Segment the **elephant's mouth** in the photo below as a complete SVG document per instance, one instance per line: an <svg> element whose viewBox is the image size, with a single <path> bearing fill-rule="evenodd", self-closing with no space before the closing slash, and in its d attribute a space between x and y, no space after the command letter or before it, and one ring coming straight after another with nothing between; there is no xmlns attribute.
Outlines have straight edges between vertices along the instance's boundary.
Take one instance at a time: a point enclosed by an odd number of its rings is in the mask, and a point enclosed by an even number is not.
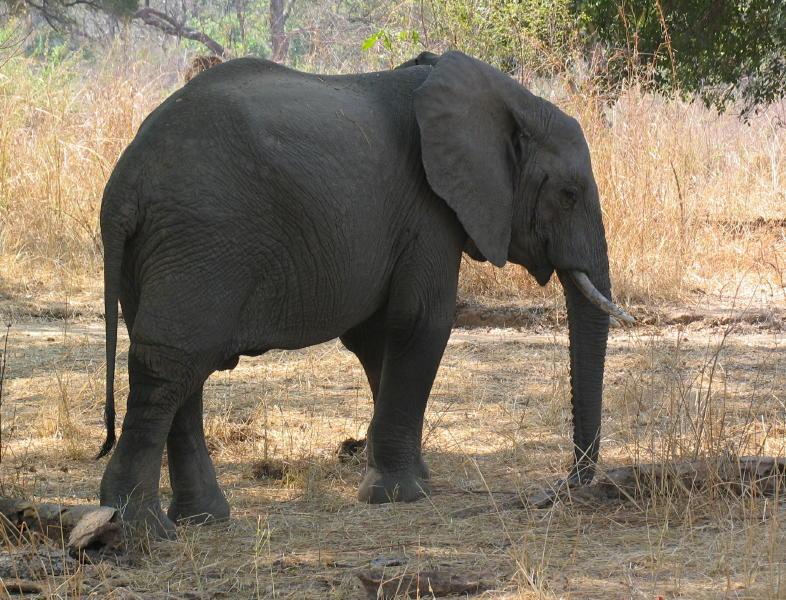
<svg viewBox="0 0 786 600"><path fill-rule="evenodd" d="M551 277L554 272L554 268L550 266L544 266L540 267L536 267L529 270L531 274L536 280L540 286L545 286L549 281Z"/></svg>

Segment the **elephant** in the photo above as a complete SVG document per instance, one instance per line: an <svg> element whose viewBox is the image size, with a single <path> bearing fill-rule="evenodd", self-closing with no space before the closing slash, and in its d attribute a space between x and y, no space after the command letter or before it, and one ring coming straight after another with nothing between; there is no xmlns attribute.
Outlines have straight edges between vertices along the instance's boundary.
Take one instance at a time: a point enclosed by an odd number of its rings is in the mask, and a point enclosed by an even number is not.
<svg viewBox="0 0 786 600"><path fill-rule="evenodd" d="M258 356L272 349L299 349L338 338L361 362L373 396L373 414L367 432L367 463L358 496L363 502L415 501L429 493L429 471L420 453L425 407L454 322L459 267L463 253L501 268L508 261L522 266L543 286L555 271L563 287L568 314L575 455L568 480L577 486L591 481L598 460L603 374L610 315L626 321L632 318L612 301L607 246L588 145L577 121L488 64L455 50L383 72L332 76L302 73L263 59L241 58L218 64L193 78L149 115L119 159L104 189L100 217L104 254L106 342L106 438L98 457L112 453L100 483L101 504L122 508L124 518L170 536L176 523L228 519L230 506L218 484L203 432L203 384L214 371L235 368L240 356ZM118 300L129 335L128 365L130 388L120 437L115 439L114 375L117 346ZM159 478L166 447L172 495L166 515L160 505Z"/></svg>

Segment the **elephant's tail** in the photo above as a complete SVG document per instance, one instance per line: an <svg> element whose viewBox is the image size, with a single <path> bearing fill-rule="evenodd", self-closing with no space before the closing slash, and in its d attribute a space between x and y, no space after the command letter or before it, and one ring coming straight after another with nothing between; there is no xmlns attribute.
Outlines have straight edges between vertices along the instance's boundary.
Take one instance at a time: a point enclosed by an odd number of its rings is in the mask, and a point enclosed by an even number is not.
<svg viewBox="0 0 786 600"><path fill-rule="evenodd" d="M126 242L136 232L138 211L136 198L128 200L137 194L130 194L124 186L119 193L113 181L119 169L119 166L107 185L102 202L101 213L101 230L104 248L104 289L105 311L106 361L106 390L104 414L106 437L96 459L106 456L112 449L116 443L114 384L117 343L117 335L119 316L118 307L121 285L123 258Z"/></svg>
<svg viewBox="0 0 786 600"><path fill-rule="evenodd" d="M124 236L110 236L104 235L104 281L105 315L106 357L106 391L104 413L106 436L96 459L100 459L108 454L114 446L116 441L115 424L115 417L114 384L117 342L117 333L119 317L118 310L118 305L123 252L125 244Z"/></svg>

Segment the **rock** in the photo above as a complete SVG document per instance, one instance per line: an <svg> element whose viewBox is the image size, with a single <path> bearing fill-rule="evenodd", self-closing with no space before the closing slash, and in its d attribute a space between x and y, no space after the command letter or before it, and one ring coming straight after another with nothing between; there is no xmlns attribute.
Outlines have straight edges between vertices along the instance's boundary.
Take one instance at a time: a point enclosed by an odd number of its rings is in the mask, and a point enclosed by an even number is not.
<svg viewBox="0 0 786 600"><path fill-rule="evenodd" d="M366 438L358 439L350 437L343 441L340 445L337 451L338 460L342 463L357 463L361 461L362 456L366 451Z"/></svg>
<svg viewBox="0 0 786 600"><path fill-rule="evenodd" d="M88 550L113 551L119 549L122 544L122 528L118 518L117 509L109 507L98 507L84 514L70 533L68 541L68 546L71 551L78 553Z"/></svg>
<svg viewBox="0 0 786 600"><path fill-rule="evenodd" d="M397 575L389 575L380 570L373 570L357 574L370 600L380 599L385 600L397 598L422 598L430 595L434 597L473 594L487 589L491 586L479 576L463 576L443 570L433 570L410 573L405 572Z"/></svg>

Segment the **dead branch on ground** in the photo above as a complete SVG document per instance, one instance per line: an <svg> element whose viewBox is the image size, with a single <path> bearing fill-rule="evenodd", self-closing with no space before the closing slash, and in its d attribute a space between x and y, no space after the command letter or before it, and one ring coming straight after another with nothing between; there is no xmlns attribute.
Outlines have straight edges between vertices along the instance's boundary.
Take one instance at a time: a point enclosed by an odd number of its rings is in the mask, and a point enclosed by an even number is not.
<svg viewBox="0 0 786 600"><path fill-rule="evenodd" d="M693 491L711 488L721 489L738 496L775 496L786 492L786 458L757 456L737 457L726 455L716 458L709 458L673 463L653 463L610 469L598 475L592 485L581 487L570 487L562 483L550 489L537 492L527 497L526 503L537 508L543 508L549 506L559 499L566 499L582 501L595 501L612 499L633 500L647 497L657 492Z"/></svg>
<svg viewBox="0 0 786 600"><path fill-rule="evenodd" d="M59 543L66 543L70 552L77 554L85 550L108 551L119 549L122 542L122 529L118 513L115 508L84 505L74 506L66 506L59 504L35 504L27 501L4 497L0 497L0 522L9 536L13 536L21 541L32 533L41 534Z"/></svg>

